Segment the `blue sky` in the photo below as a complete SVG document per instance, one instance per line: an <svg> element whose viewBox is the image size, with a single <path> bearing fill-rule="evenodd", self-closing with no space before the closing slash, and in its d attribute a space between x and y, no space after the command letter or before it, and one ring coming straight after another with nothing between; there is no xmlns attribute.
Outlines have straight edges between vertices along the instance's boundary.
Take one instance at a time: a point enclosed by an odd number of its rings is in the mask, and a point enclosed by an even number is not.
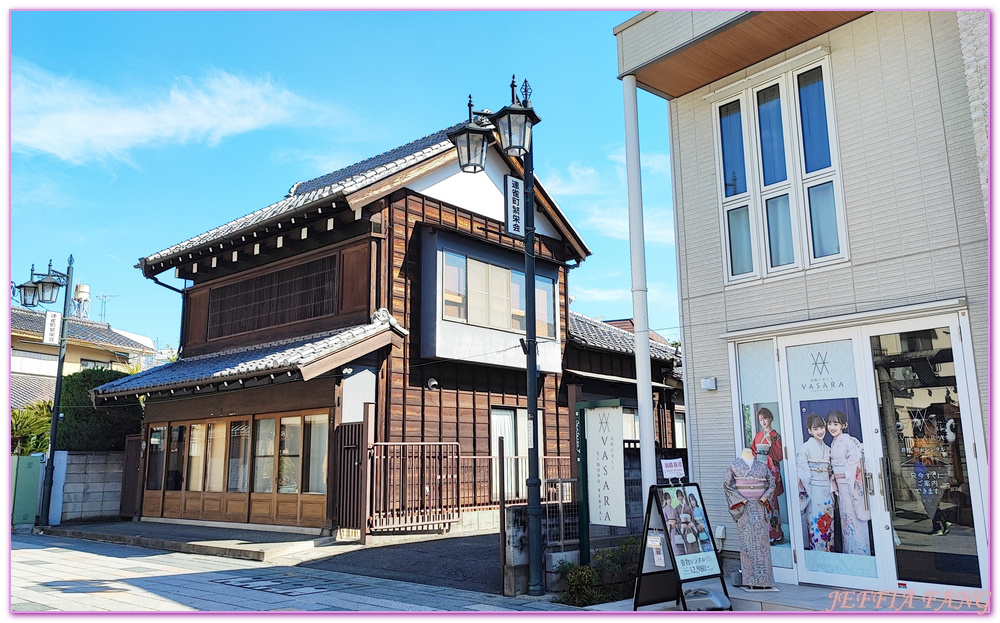
<svg viewBox="0 0 1000 623"><path fill-rule="evenodd" d="M181 296L144 279L134 265L141 258L281 199L295 182L311 179L431 133L464 118L470 92L477 108L498 109L508 102L510 75L531 81L533 105L542 118L535 135L535 172L595 253L569 276L574 311L609 319L632 317L625 176L622 90L612 29L636 12L583 11L273 12L96 12L11 12L11 281L23 283L31 267L65 269L68 254L75 255L75 280L91 286L92 319L101 319L101 295L120 295L106 302L105 317L114 327L156 338L162 346L178 346ZM670 339L679 337L665 102L641 91L639 102L650 327Z"/></svg>

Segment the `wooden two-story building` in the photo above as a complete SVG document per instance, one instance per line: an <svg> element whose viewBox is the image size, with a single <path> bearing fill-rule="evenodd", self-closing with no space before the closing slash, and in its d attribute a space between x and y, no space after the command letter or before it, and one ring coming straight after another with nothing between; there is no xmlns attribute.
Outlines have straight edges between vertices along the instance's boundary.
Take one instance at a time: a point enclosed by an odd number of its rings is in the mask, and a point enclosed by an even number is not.
<svg viewBox="0 0 1000 623"><path fill-rule="evenodd" d="M525 356L520 344L526 325L523 243L503 230L503 175L521 175L521 163L491 148L485 171L472 175L460 171L446 129L326 176L295 184L281 201L140 260L138 266L147 278L156 279L169 271L184 281L180 358L172 363L97 388L93 394L97 406L125 395L146 396L141 517L329 528L393 526L392 510L423 505L430 511L402 522L432 524L449 516L434 512L455 502L467 508L497 503L497 439L506 438L505 455L527 455ZM536 275L540 442L547 469L569 467L573 419L562 369L568 328L567 276L591 252L552 199L536 184ZM370 519L379 510L385 524Z"/></svg>

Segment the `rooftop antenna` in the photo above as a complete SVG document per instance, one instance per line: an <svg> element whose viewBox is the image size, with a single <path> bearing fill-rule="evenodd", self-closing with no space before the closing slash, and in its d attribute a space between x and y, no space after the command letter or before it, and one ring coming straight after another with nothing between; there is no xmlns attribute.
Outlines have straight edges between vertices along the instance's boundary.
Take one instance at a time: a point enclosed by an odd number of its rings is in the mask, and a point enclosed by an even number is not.
<svg viewBox="0 0 1000 623"><path fill-rule="evenodd" d="M100 321L105 322L106 309L107 301L113 298L122 297L125 295L117 294L113 294L111 295L95 295L95 298L101 299L101 308Z"/></svg>

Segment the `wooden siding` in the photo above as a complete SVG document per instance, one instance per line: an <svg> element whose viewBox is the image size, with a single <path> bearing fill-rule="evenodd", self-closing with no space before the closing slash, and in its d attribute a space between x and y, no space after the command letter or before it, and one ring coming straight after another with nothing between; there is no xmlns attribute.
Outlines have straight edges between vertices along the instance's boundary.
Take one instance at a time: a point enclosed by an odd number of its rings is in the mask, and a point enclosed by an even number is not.
<svg viewBox="0 0 1000 623"><path fill-rule="evenodd" d="M400 442L423 441L458 441L463 455L488 455L490 451L490 407L527 407L525 371L469 364L459 361L430 361L419 358L421 277L419 228L423 226L433 226L479 238L495 245L522 252L523 245L502 233L501 223L403 189L392 194L386 207L389 232L390 273L385 294L391 314L412 332L401 348L393 348L387 367L388 409L381 419L378 441ZM538 408L544 423L544 455L569 455L571 438L570 416L564 390L560 392L560 375L546 374L539 379ZM563 241L537 236L536 257L562 263L568 255ZM562 344L566 342L566 267L559 267L558 299ZM426 379L435 377L441 385L437 390L426 390Z"/></svg>
<svg viewBox="0 0 1000 623"><path fill-rule="evenodd" d="M317 250L195 286L186 292L184 314L186 327L183 338L184 357L188 357L245 345L294 337L369 321L372 311L370 270L367 265L369 260L369 236L364 236L361 240L355 239L343 244ZM209 291L213 288L233 283L276 270L297 266L322 257L327 257L334 254L338 255L337 277L340 281L340 299L337 313L316 318L274 326L247 333L208 340Z"/></svg>
<svg viewBox="0 0 1000 623"><path fill-rule="evenodd" d="M582 347L576 344L570 344L565 347L564 360L564 369L575 370L632 379L636 377L634 356L622 353L615 353ZM672 421L674 406L671 389L653 389L653 409L655 441L662 447L673 447ZM637 399L636 384L626 383L617 383L584 378L572 382L580 384L585 400L612 398L620 398L625 400L627 405L634 404ZM664 383L670 378L671 368L665 363L653 361L651 365L651 378L653 382Z"/></svg>
<svg viewBox="0 0 1000 623"><path fill-rule="evenodd" d="M337 384L335 378L317 378L305 383L299 382L280 383L256 388L221 391L195 397L187 396L172 400L147 400L145 408L144 423L175 422L233 415L250 415L321 408L332 408Z"/></svg>

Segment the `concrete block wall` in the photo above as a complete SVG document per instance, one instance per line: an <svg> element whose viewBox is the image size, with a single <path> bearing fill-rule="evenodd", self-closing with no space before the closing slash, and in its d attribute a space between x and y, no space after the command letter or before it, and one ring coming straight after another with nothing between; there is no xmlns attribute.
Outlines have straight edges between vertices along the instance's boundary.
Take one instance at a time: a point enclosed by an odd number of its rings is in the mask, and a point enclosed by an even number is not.
<svg viewBox="0 0 1000 623"><path fill-rule="evenodd" d="M63 484L61 522L65 522L118 517L120 508L124 452L67 452L65 484Z"/></svg>

